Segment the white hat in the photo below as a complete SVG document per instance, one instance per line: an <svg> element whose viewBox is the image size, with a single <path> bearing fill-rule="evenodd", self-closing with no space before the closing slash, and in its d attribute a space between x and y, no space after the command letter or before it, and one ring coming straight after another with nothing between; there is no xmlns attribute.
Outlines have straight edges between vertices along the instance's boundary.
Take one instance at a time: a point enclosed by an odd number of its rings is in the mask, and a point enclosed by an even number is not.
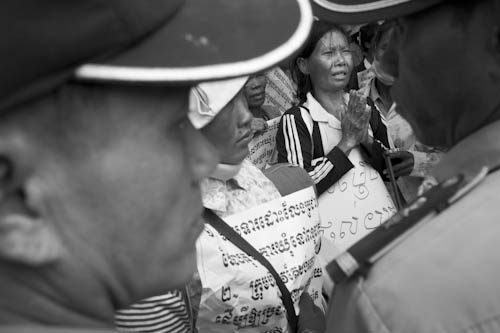
<svg viewBox="0 0 500 333"><path fill-rule="evenodd" d="M201 83L191 89L189 99L189 109L188 116L194 127L199 129L207 125L238 93L243 87L248 80L248 76L231 79Z"/></svg>

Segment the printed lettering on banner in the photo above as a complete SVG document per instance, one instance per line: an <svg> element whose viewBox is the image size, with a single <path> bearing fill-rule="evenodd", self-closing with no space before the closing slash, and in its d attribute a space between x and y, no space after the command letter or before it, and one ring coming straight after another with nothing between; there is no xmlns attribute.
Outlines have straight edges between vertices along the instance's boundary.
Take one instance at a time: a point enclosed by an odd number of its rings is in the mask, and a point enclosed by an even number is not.
<svg viewBox="0 0 500 333"><path fill-rule="evenodd" d="M208 224L197 242L197 263L203 290L197 324L199 332L288 332L288 325L285 309L281 301L279 289L271 273L257 261L238 248ZM320 226L318 205L313 187L310 187L224 219L231 227L257 249L273 266L289 290L295 305L295 310L298 314L298 302L303 291L307 290L317 304L321 303L321 289L322 271L315 261L316 255L320 247Z"/></svg>
<svg viewBox="0 0 500 333"><path fill-rule="evenodd" d="M274 163L277 157L275 153L276 139L276 135L279 124L280 118L276 118L268 121L267 122L268 127L265 132L254 137L249 144L249 154L246 158L249 160L256 166L261 170L267 167L266 166Z"/></svg>
<svg viewBox="0 0 500 333"><path fill-rule="evenodd" d="M352 150L348 157L355 167L349 171L323 194L318 199L322 224L321 229L323 240L321 255L326 263L333 259L338 255L381 224L396 212L394 203L379 173L363 159L358 148Z"/></svg>

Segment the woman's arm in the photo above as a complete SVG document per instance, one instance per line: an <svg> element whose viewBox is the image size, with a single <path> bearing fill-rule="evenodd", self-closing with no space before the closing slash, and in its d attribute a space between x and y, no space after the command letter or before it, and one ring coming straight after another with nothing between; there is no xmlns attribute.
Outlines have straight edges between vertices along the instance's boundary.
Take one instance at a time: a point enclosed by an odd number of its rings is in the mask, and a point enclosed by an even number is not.
<svg viewBox="0 0 500 333"><path fill-rule="evenodd" d="M342 177L346 173L354 167L354 166L343 151L336 146L324 157L313 160L314 169L309 174L315 183L317 188L318 195L320 195L326 191Z"/></svg>
<svg viewBox="0 0 500 333"><path fill-rule="evenodd" d="M276 146L278 153L278 163L283 163L287 162L293 165L299 166L303 168L307 171L311 171L311 163L313 156L313 149L311 135L302 117L300 108L294 107L283 114L282 118L280 120L276 137Z"/></svg>

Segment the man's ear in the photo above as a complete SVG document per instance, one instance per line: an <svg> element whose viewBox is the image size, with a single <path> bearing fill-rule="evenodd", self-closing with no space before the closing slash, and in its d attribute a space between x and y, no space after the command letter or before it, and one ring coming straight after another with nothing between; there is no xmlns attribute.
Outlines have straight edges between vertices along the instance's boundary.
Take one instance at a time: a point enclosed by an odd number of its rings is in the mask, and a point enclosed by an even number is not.
<svg viewBox="0 0 500 333"><path fill-rule="evenodd" d="M62 244L58 234L47 218L43 213L40 197L41 193L39 183L31 178L32 170L28 164L31 160L21 158L22 153L14 154L2 150L2 144L0 144L0 258L25 265L38 266L52 263L62 256L63 250ZM36 161L31 164L36 166Z"/></svg>
<svg viewBox="0 0 500 333"><path fill-rule="evenodd" d="M307 59L300 57L299 56L296 60L296 63L299 69L302 73L302 74L307 75L309 74L308 64L307 63Z"/></svg>

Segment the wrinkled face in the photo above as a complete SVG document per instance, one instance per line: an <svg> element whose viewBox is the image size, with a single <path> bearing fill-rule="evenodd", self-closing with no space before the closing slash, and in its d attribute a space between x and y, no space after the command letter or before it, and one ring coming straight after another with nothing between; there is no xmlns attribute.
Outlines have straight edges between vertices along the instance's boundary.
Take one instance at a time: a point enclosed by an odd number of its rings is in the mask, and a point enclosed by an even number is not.
<svg viewBox="0 0 500 333"><path fill-rule="evenodd" d="M412 126L418 139L427 145L449 147L485 122L485 115L476 110L483 109L480 105L485 100L491 100L480 90L488 85L487 72L484 68L484 48L479 37L486 33L477 28L482 26L475 12L467 23L458 22L452 5L448 3L398 20L394 35L394 45L383 55L394 59L394 53L398 61L398 77L392 89L393 98L398 104L400 113Z"/></svg>
<svg viewBox="0 0 500 333"><path fill-rule="evenodd" d="M249 108L255 108L260 107L264 103L265 97L265 91L267 82L264 73L260 73L252 76L247 82L244 87L244 95L247 101Z"/></svg>
<svg viewBox="0 0 500 333"><path fill-rule="evenodd" d="M136 91L132 89L114 91L103 101L102 110L86 110L88 115L85 127L89 128L85 142L85 149L92 152L67 165L57 164L58 178L55 183L58 193L50 201L49 209L72 257L68 258L85 272L93 275L104 283L119 305L124 306L145 297L161 294L190 280L195 269L195 241L204 226L200 219L202 208L198 182L212 172L217 162L215 150L192 126L187 117L188 88L167 90L161 89Z"/></svg>
<svg viewBox="0 0 500 333"><path fill-rule="evenodd" d="M201 130L207 138L216 148L220 155L221 162L225 164L240 164L249 153L248 145L253 136L250 126L252 116L248 109L245 97L241 91L236 97L223 108L212 121Z"/></svg>
<svg viewBox="0 0 500 333"><path fill-rule="evenodd" d="M345 36L341 33L337 31L332 31L325 34L318 42L309 58L306 59L306 70L310 76L313 88L313 91L321 90L326 91L336 91L344 89L348 84L353 67L353 60L351 50L348 42Z"/></svg>

